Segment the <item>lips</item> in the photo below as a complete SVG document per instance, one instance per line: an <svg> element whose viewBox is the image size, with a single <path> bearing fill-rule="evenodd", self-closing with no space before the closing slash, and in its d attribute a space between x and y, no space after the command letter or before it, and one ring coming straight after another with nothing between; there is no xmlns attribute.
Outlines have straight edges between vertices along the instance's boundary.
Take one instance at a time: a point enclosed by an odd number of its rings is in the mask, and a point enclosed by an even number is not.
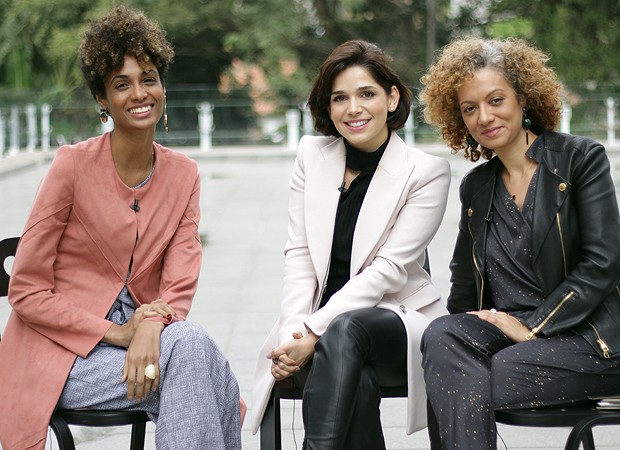
<svg viewBox="0 0 620 450"><path fill-rule="evenodd" d="M359 128L367 124L371 120L359 120L355 121L345 122L348 127L355 128Z"/></svg>
<svg viewBox="0 0 620 450"><path fill-rule="evenodd" d="M146 105L142 106L129 109L129 113L134 114L140 114L148 112L152 110L153 109L153 105Z"/></svg>
<svg viewBox="0 0 620 450"><path fill-rule="evenodd" d="M487 137L489 138L494 137L500 132L501 128L502 127L497 127L489 129L483 131L482 134Z"/></svg>

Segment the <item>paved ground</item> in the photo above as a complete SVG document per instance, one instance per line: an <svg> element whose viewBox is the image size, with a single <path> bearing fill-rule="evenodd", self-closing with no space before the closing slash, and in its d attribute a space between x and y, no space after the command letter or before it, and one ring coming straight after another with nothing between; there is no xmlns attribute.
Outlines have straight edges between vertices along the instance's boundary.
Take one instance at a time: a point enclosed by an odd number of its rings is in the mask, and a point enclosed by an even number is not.
<svg viewBox="0 0 620 450"><path fill-rule="evenodd" d="M287 185L294 154L280 148L262 148L251 151L235 148L218 148L208 155L185 150L198 160L202 177L202 218L200 229L205 238L206 245L198 293L189 319L201 323L214 337L228 357L239 381L243 396L251 406L251 382L258 351L277 314L279 306L283 260L282 251L286 234ZM0 160L0 238L20 234L39 181L47 169L51 154L31 153ZM442 146L424 146L426 151L448 157L452 167L452 184L447 213L438 234L430 246L431 265L434 279L445 298L448 288L448 264L456 232L458 209L457 187L461 178L472 164L452 155ZM383 421L388 449L393 450L416 450L429 448L425 430L406 437L404 430L404 399L385 399L382 406ZM536 449L561 449L568 434L566 429L549 430L500 426L500 433L506 445L497 447L513 450ZM109 429L75 429L76 441L80 450L100 450L128 448L128 427ZM283 406L283 448L287 450L299 448L303 437L300 414L301 402L284 401ZM598 449L620 449L620 427L600 427L594 430ZM243 429L244 450L259 450L259 438L250 434L249 419ZM0 301L0 331L10 310L6 301ZM153 426L148 426L147 449L154 449ZM614 156L614 173L620 174L620 161ZM55 443L48 448L57 448Z"/></svg>

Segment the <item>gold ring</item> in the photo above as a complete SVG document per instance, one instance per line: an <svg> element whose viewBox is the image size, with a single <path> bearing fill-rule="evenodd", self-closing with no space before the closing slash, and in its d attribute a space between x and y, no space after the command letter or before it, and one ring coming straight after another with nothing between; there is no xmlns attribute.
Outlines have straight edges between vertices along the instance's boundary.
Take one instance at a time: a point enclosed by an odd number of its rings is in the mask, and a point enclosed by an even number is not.
<svg viewBox="0 0 620 450"><path fill-rule="evenodd" d="M156 369L154 365L155 364L149 364L149 365L145 367L144 373L145 377L150 378L148 379L154 380L156 377Z"/></svg>

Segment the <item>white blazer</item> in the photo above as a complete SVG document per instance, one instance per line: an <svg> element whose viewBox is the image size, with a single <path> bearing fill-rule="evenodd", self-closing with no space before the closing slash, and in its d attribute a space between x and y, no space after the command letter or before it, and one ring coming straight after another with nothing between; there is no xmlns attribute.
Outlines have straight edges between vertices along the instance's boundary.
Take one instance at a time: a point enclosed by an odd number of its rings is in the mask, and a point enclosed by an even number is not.
<svg viewBox="0 0 620 450"><path fill-rule="evenodd" d="M368 189L357 220L352 247L350 278L343 288L334 294L323 308L317 310L321 292L328 274L335 218L340 195L339 189L345 172L346 151L342 138L305 136L301 139L290 183L288 238L285 248L285 271L280 315L260 351L254 379L252 401L252 432L258 432L275 379L270 372L271 361L264 356L272 349L291 339L294 331L306 334L306 327L321 336L332 320L343 312L369 307L380 307L394 310L404 322L408 338L408 389L407 434L426 427L426 399L419 346L422 333L431 320L447 313L438 291L423 268L425 250L438 229L445 211L450 180L450 167L446 160L409 147L393 132Z"/></svg>

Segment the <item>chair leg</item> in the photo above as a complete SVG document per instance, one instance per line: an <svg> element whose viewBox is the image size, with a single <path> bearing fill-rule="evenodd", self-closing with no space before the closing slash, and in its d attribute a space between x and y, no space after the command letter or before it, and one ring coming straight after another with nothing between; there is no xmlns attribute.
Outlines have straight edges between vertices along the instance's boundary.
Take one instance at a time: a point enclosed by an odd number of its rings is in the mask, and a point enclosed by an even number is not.
<svg viewBox="0 0 620 450"><path fill-rule="evenodd" d="M280 403L279 398L271 397L267 405L260 427L260 450L282 450L281 441L281 426Z"/></svg>
<svg viewBox="0 0 620 450"><path fill-rule="evenodd" d="M54 433L56 437L59 446L59 450L75 450L75 445L73 437L69 427L65 420L63 418L53 415L50 422L50 426Z"/></svg>
<svg viewBox="0 0 620 450"><path fill-rule="evenodd" d="M592 428L589 424L580 426L579 422L571 431L565 445L565 450L579 450L581 444L583 444L583 450L595 450L595 446L593 437Z"/></svg>
<svg viewBox="0 0 620 450"><path fill-rule="evenodd" d="M130 450L144 450L145 441L146 425L144 421L139 423L134 423L132 426L131 439Z"/></svg>
<svg viewBox="0 0 620 450"><path fill-rule="evenodd" d="M583 434L582 441L584 450L595 450L595 446L593 437L592 428L589 428L587 432Z"/></svg>

